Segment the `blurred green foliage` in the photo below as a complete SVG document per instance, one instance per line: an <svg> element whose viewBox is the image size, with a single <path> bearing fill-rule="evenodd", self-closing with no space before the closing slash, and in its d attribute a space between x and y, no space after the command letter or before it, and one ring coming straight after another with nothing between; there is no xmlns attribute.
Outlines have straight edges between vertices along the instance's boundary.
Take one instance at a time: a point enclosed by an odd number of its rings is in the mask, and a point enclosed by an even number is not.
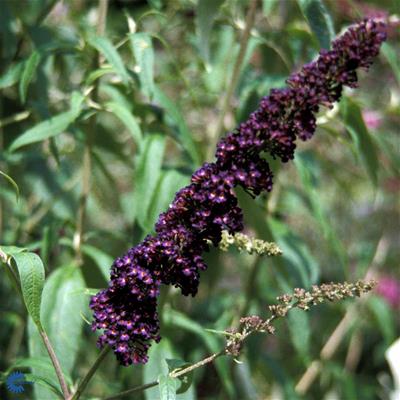
<svg viewBox="0 0 400 400"><path fill-rule="evenodd" d="M41 318L70 383L77 382L97 357L96 336L90 329L89 296L95 289L105 287L112 260L151 232L159 213L167 208L176 191L189 182L190 174L205 160L216 133L218 117L236 64L248 1L168 0L110 0L105 14L95 0L2 0L0 18L0 246L18 246L40 255L46 271L42 300ZM89 387L86 398L101 398L152 380L169 370L165 358L194 362L222 348L222 338L203 329L223 330L232 324L244 303L250 314L263 313L276 296L296 288L326 281L356 280L372 270L375 277L390 276L399 282L398 248L400 168L399 139L400 110L398 13L398 1L314 0L263 0L259 5L231 107L223 119L226 130L232 129L252 111L272 87L282 87L288 74L315 57L320 45L325 46L337 32L366 15L384 15L390 19L389 38L368 75L360 73L360 90L347 92L340 106L320 112L318 134L309 142L299 144L295 162L284 165L273 162L275 185L272 194L254 200L239 192L248 233L261 239L277 241L284 254L274 259L214 250L207 255L209 270L204 273L197 298L183 298L176 289L164 294L162 315L162 342L152 347L148 365L123 368L111 357L103 363ZM307 313L292 313L287 321L278 323L276 337L255 336L249 340L238 365L227 357L193 373L193 385L177 399L222 399L301 398L294 387L350 307L348 303L330 306L324 305ZM387 399L393 386L383 353L400 333L399 309L373 294L357 308L348 330L343 333L337 351L322 363L318 377L303 398L320 399L330 394L342 399ZM38 334L4 268L4 278L0 282L0 379L3 383L11 369L31 371L36 383L18 398L54 399L59 386ZM160 396L157 387L134 397L152 400ZM16 398L1 385L0 398ZM25 273L15 256L21 279Z"/></svg>

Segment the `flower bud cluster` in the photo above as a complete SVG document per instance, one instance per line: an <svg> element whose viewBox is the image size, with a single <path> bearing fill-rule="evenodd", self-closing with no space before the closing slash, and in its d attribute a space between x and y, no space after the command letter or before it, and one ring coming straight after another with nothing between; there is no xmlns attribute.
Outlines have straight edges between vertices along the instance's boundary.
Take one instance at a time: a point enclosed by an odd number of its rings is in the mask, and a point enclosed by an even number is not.
<svg viewBox="0 0 400 400"><path fill-rule="evenodd" d="M368 68L379 51L380 44L385 40L384 25L373 20L366 20L352 27L332 43L332 50L322 50L318 58L287 79L288 88L272 90L269 96L262 99L259 108L233 132L221 140L217 146L215 162L205 164L193 174L190 184L178 192L168 210L160 215L155 228L156 234L145 238L143 242L131 249L124 255L116 259L112 267L109 287L92 297L90 306L94 314L93 330L99 329L103 331L98 342L100 346L110 345L122 365L147 362L147 351L152 340L160 341L157 309L157 298L161 284L173 285L180 288L184 295L195 295L199 284L199 273L207 267L201 254L209 249L209 242L218 247L224 231L232 235L243 229L243 219L234 190L238 185L253 196L272 190L272 173L267 162L262 156L266 153L285 162L293 158L296 138L307 141L313 134L316 127L315 115L321 106L331 107L333 102L339 100L344 86L355 87L357 82L356 68ZM258 244L251 245L254 252L263 250ZM243 241L244 250L248 245Z"/></svg>
<svg viewBox="0 0 400 400"><path fill-rule="evenodd" d="M224 251L228 250L229 246L234 246L240 251L244 251L250 254L273 256L281 255L282 251L275 242L267 242L260 239L250 237L244 234L239 232L232 235L228 232L224 230L222 232L222 236L218 246L220 250Z"/></svg>

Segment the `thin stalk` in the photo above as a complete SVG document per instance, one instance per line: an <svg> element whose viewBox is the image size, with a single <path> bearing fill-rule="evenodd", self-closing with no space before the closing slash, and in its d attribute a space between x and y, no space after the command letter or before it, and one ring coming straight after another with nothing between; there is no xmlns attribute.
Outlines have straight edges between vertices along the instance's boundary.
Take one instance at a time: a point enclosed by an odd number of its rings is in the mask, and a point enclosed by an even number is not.
<svg viewBox="0 0 400 400"><path fill-rule="evenodd" d="M204 359L196 363L175 372L172 372L168 375L172 378L177 378L186 374L196 369L212 362L216 359L226 354L225 349L217 353L215 353ZM153 381L153 382L135 387L131 389L127 390L106 398L103 400L115 400L128 395L146 390L159 384L158 381Z"/></svg>
<svg viewBox="0 0 400 400"><path fill-rule="evenodd" d="M221 134L224 124L224 120L230 106L232 97L237 85L249 40L251 31L254 25L258 1L256 0L251 0L245 22L245 26L240 43L239 53L235 62L233 72L229 82L225 96L222 103L222 108L218 118L214 135L211 137L210 142L208 158L212 158L215 146Z"/></svg>
<svg viewBox="0 0 400 400"><path fill-rule="evenodd" d="M112 348L107 346L103 348L98 357L92 366L79 384L77 389L75 393L70 397L69 396L68 400L75 400L79 399L84 390L99 367L101 363L111 349Z"/></svg>
<svg viewBox="0 0 400 400"><path fill-rule="evenodd" d="M0 121L0 128L2 128L6 126L14 123L19 122L26 119L30 116L31 112L29 111L24 111L5 118Z"/></svg>
<svg viewBox="0 0 400 400"><path fill-rule="evenodd" d="M84 225L85 225L87 210L87 202L89 197L91 186L91 176L92 162L91 158L93 137L96 129L96 113L91 119L87 135L83 158L82 173L82 190L79 202L79 207L77 217L76 231L74 237L74 246L78 265L82 264L82 258L81 247L83 240ZM108 5L108 0L99 0L98 11L97 34L100 36L104 35L106 24ZM97 82L93 92L93 96L92 100L96 103L98 102L99 88L99 83ZM94 59L93 70L99 69L100 61L100 55Z"/></svg>
<svg viewBox="0 0 400 400"><path fill-rule="evenodd" d="M38 328L39 332L50 358L53 365L63 393L65 399L69 399L69 392L60 364L45 330L44 331L43 327L39 326Z"/></svg>

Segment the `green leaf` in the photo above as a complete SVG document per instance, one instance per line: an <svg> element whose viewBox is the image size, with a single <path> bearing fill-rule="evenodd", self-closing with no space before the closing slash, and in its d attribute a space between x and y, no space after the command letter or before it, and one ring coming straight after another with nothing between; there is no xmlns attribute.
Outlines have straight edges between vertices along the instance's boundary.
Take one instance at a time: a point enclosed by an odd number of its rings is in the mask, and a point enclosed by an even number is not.
<svg viewBox="0 0 400 400"><path fill-rule="evenodd" d="M208 349L212 353L217 353L221 348L220 341L213 334L206 332L200 324L192 320L185 315L179 312L169 308L164 308L164 324L182 329L194 334L201 338ZM215 362L215 364L220 380L224 386L228 394L233 396L234 390L228 362L226 359L218 358Z"/></svg>
<svg viewBox="0 0 400 400"><path fill-rule="evenodd" d="M351 137L357 149L357 154L360 158L373 184L376 185L378 178L379 162L377 152L377 147L364 122L360 108L354 101L348 98L343 98L340 105L340 109L344 119L345 126Z"/></svg>
<svg viewBox="0 0 400 400"><path fill-rule="evenodd" d="M16 193L16 199L18 202L19 198L19 194L20 194L18 185L17 184L9 175L0 170L0 175L4 177L13 187Z"/></svg>
<svg viewBox="0 0 400 400"><path fill-rule="evenodd" d="M394 315L390 305L383 299L377 296L371 296L368 300L367 305L368 309L372 312L377 324L376 324L382 335L384 339L387 347L388 346L393 343L396 337L396 324L394 319Z"/></svg>
<svg viewBox="0 0 400 400"><path fill-rule="evenodd" d="M284 263L291 268L290 273L291 277L295 278L295 284L305 287L309 287L311 284L315 284L318 280L319 274L319 267L317 262L303 240L298 236L293 233L292 229L282 222L273 218L269 218L268 224L273 235L274 240L276 240L283 252L282 258Z"/></svg>
<svg viewBox="0 0 400 400"><path fill-rule="evenodd" d="M320 192L317 188L318 179L315 172L318 170L318 165L310 152L302 152L296 154L296 157L294 161L302 182L304 190L308 200L307 205L309 208L313 217L319 225L325 238L329 244L338 261L339 261L344 272L348 266L347 258L347 254L344 249L343 244L339 238L333 226L333 221L331 221L325 208Z"/></svg>
<svg viewBox="0 0 400 400"><path fill-rule="evenodd" d="M24 374L27 381L28 382L32 382L45 388L52 392L51 396L53 400L55 395L60 399L64 399L63 395L57 386L55 385L54 380L50 379L46 376L47 377L41 376L39 376L35 374L27 373L29 374Z"/></svg>
<svg viewBox="0 0 400 400"><path fill-rule="evenodd" d="M144 382L151 382L158 379L160 375L167 376L170 370L167 366L167 364L171 359L179 356L173 348L168 338L164 337L160 343L154 344L151 347L149 351L149 361L144 365L143 372L143 378ZM195 400L196 398L194 391L194 386L192 386L184 393L181 391L182 385L181 383L176 396L177 400ZM153 400L159 398L159 388L154 387L144 391L145 398L148 400ZM179 381L177 380L177 388Z"/></svg>
<svg viewBox="0 0 400 400"><path fill-rule="evenodd" d="M135 179L134 183L135 187L134 192L134 199L135 215L139 223L144 230L147 231L151 230L151 221L149 221L148 216L149 209L153 195L156 189L161 172L162 161L165 148L165 137L157 134L158 135L153 135L147 136L141 153L137 161L135 172Z"/></svg>
<svg viewBox="0 0 400 400"><path fill-rule="evenodd" d="M103 54L106 59L111 65L114 69L114 70L120 77L125 84L127 84L129 80L129 75L119 54L111 42L107 38L99 36L91 36L88 40L89 44L93 47L97 49L101 54Z"/></svg>
<svg viewBox="0 0 400 400"><path fill-rule="evenodd" d="M56 269L47 279L44 287L42 299L41 321L44 328L47 333L59 360L63 368L67 374L71 374L74 370L74 366L79 349L81 344L83 321L81 317L81 313L86 314L88 305L87 296L84 292L86 287L80 269L72 265L68 265ZM29 341L29 351L31 357L47 357L47 352L38 333L30 322L28 325ZM36 398L39 400L54 400L54 396L47 389L35 387ZM39 367L35 367L32 372L37 375L42 376L47 376L47 372ZM52 375L48 378L56 379L56 375Z"/></svg>
<svg viewBox="0 0 400 400"><path fill-rule="evenodd" d="M177 380L168 376L169 375L162 375L162 374L158 376L159 388L160 400L176 400L176 394Z"/></svg>
<svg viewBox="0 0 400 400"><path fill-rule="evenodd" d="M25 63L24 61L17 63L10 66L6 72L0 77L0 89L3 89L9 87L13 85L20 80L20 79Z"/></svg>
<svg viewBox="0 0 400 400"><path fill-rule="evenodd" d="M176 393L178 394L185 393L190 387L192 383L193 379L193 371L181 376L177 378L180 382L180 386L177 388ZM182 369L190 366L191 364L182 360L176 359L167 359L165 360L168 366L168 369L170 373L178 369Z"/></svg>
<svg viewBox="0 0 400 400"><path fill-rule="evenodd" d="M196 17L197 33L199 45L200 53L206 65L209 65L210 59L210 34L220 7L224 2L224 0L199 0L197 4Z"/></svg>
<svg viewBox="0 0 400 400"><path fill-rule="evenodd" d="M162 172L155 191L152 197L151 204L148 213L148 220L150 225L154 224L158 215L168 209L169 204L172 202L177 191L186 185L190 183L190 177L182 174L174 170L167 170L169 171Z"/></svg>
<svg viewBox="0 0 400 400"><path fill-rule="evenodd" d="M303 310L297 309L289 311L287 323L289 330L292 342L295 348L298 353L306 364L308 360L309 362L310 348L310 343L311 335L309 317L307 313Z"/></svg>
<svg viewBox="0 0 400 400"><path fill-rule="evenodd" d="M7 374L13 370L27 368L32 369L36 368L40 368L44 371L48 371L44 376L51 376L54 371L54 367L49 358L39 357L30 357L16 360L14 364L7 370ZM73 384L71 377L63 371L64 376L68 384L71 385ZM54 387L58 387L58 381L57 378L53 383Z"/></svg>
<svg viewBox="0 0 400 400"><path fill-rule="evenodd" d="M99 249L93 246L86 244L82 244L82 252L93 260L97 265L106 281L108 281L110 276L110 269L113 262L113 258L106 253Z"/></svg>
<svg viewBox="0 0 400 400"><path fill-rule="evenodd" d="M333 24L332 19L326 8L324 4L321 0L297 0L301 10L320 45L321 48L328 49L330 48L330 44L335 36L334 28Z"/></svg>
<svg viewBox="0 0 400 400"><path fill-rule="evenodd" d="M28 144L35 143L58 135L66 130L77 118L79 116L84 98L81 94L74 92L71 99L71 108L69 111L61 113L51 118L40 123L29 129L17 138L10 146L10 151L14 151L19 148Z"/></svg>
<svg viewBox="0 0 400 400"><path fill-rule="evenodd" d="M35 324L41 329L41 320L40 315L42 295L45 277L44 266L39 256L34 253L26 252L21 252L12 256L16 264L19 273L23 298L29 314L30 314Z"/></svg>
<svg viewBox="0 0 400 400"><path fill-rule="evenodd" d="M141 148L143 140L141 129L136 119L132 114L129 109L125 108L122 104L115 102L109 102L105 104L107 111L112 113L126 126L137 146Z"/></svg>
<svg viewBox="0 0 400 400"><path fill-rule="evenodd" d="M162 0L148 0L148 2L152 8L157 9L155 10L159 10L161 9L163 4Z"/></svg>
<svg viewBox="0 0 400 400"><path fill-rule="evenodd" d="M24 103L26 102L26 98L28 87L34 76L41 59L41 56L39 52L35 50L30 56L27 61L24 67L21 78L19 86L19 91L21 102Z"/></svg>
<svg viewBox="0 0 400 400"><path fill-rule="evenodd" d="M152 44L152 40L150 36L146 33L134 33L129 35L131 47L134 56L137 64L137 72L142 90L145 95L148 99L152 99L154 91L154 52Z"/></svg>
<svg viewBox="0 0 400 400"><path fill-rule="evenodd" d="M398 55L396 52L395 48L390 44L386 42L382 44L381 48L381 52L388 62L392 69L395 77L398 83L399 85L400 83L400 66L398 60Z"/></svg>
<svg viewBox="0 0 400 400"><path fill-rule="evenodd" d="M114 69L111 67L105 66L90 72L90 73L86 79L85 83L89 86L93 84L96 80L107 74L112 73L114 73Z"/></svg>
<svg viewBox="0 0 400 400"><path fill-rule="evenodd" d="M191 157L195 165L200 165L200 157L198 153L197 147L183 117L175 103L168 98L157 86L155 89L155 100L165 109L167 116L167 123L169 118L172 122L172 125L176 125L178 132L178 138L181 144Z"/></svg>

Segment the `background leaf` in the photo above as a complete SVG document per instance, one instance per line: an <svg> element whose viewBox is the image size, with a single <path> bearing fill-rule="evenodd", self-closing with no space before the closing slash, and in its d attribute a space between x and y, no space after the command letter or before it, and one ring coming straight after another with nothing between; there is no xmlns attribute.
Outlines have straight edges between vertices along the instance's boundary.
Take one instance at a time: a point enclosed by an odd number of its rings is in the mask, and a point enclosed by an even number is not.
<svg viewBox="0 0 400 400"><path fill-rule="evenodd" d="M14 151L23 146L53 137L65 131L76 119L80 113L80 108L83 102L84 97L76 92L71 98L71 107L70 111L65 112L51 118L42 122L27 130L12 143L10 147L10 151Z"/></svg>
<svg viewBox="0 0 400 400"><path fill-rule="evenodd" d="M177 379L172 378L167 375L159 375L158 379L159 385L160 400L174 400L176 399L176 395Z"/></svg>
<svg viewBox="0 0 400 400"><path fill-rule="evenodd" d="M26 103L26 97L29 85L35 75L36 71L41 59L41 54L37 51L33 51L31 55L28 59L23 69L19 87L20 98L22 103Z"/></svg>
<svg viewBox="0 0 400 400"><path fill-rule="evenodd" d="M81 341L83 320L80 315L82 311L87 309L88 298L84 293L85 286L80 269L72 265L60 267L49 276L44 287L41 317L42 324L47 333L62 367L69 375L73 372ZM29 324L29 349L31 357L46 357L47 353L37 332ZM35 387L36 398L42 400L53 400L52 394L42 388ZM33 368L32 372L37 375L45 377L47 372L39 368ZM51 378L56 379L54 374Z"/></svg>
<svg viewBox="0 0 400 400"><path fill-rule="evenodd" d="M151 36L146 33L135 33L129 35L131 47L134 56L137 64L137 72L141 86L142 91L148 99L152 99L154 91L154 53L152 45L152 41Z"/></svg>
<svg viewBox="0 0 400 400"><path fill-rule="evenodd" d="M141 148L143 139L141 130L139 125L135 117L131 114L130 110L124 107L123 105L116 102L109 102L105 104L107 110L111 112L124 124L131 134L132 137L139 149Z"/></svg>
<svg viewBox="0 0 400 400"><path fill-rule="evenodd" d="M191 134L184 119L177 106L157 87L155 89L155 99L165 110L167 115L167 119L171 120L173 124L178 128L178 137L181 144L191 157L191 158L196 166L200 163L200 158L195 143Z"/></svg>
<svg viewBox="0 0 400 400"><path fill-rule="evenodd" d="M320 47L325 49L329 49L331 41L334 39L335 35L332 19L327 10L324 4L321 0L297 0L300 8L320 45Z"/></svg>
<svg viewBox="0 0 400 400"><path fill-rule="evenodd" d="M122 80L124 84L127 84L129 80L129 76L127 71L121 58L118 52L108 38L100 36L90 36L88 40L89 44L93 47L97 49L101 54L103 54L106 59L111 65L114 69L115 72L119 75Z"/></svg>
<svg viewBox="0 0 400 400"><path fill-rule="evenodd" d="M152 196L156 188L161 172L162 161L165 148L165 137L158 135L146 136L142 152L140 153L136 164L135 177L134 201L135 213L136 218L142 228L146 231L152 230L151 220L150 222L148 218L149 208L151 204Z"/></svg>
<svg viewBox="0 0 400 400"><path fill-rule="evenodd" d="M224 0L199 0L197 4L196 17L197 32L200 52L206 65L208 65L210 61L210 34L216 17L217 17L219 9L224 2Z"/></svg>
<svg viewBox="0 0 400 400"><path fill-rule="evenodd" d="M39 256L33 253L27 252L21 252L12 256L14 260L18 270L20 278L22 292L25 304L30 315L35 324L41 329L40 309L41 309L42 294L45 277L44 266Z"/></svg>
<svg viewBox="0 0 400 400"><path fill-rule="evenodd" d="M18 201L20 193L19 192L19 188L16 182L7 174L0 170L0 175L5 179L12 185L15 190L16 194L16 200Z"/></svg>
<svg viewBox="0 0 400 400"><path fill-rule="evenodd" d="M159 214L168 208L169 205L173 200L177 191L190 183L190 177L182 174L179 172L174 170L162 171L156 189L153 194L151 199L151 203L148 212L148 220L150 224L154 224Z"/></svg>
<svg viewBox="0 0 400 400"><path fill-rule="evenodd" d="M379 163L377 155L377 147L368 131L363 119L359 106L352 100L346 97L341 103L340 109L344 119L345 126L351 137L357 149L357 153L361 159L367 172L370 177L373 184L376 185L378 180Z"/></svg>

